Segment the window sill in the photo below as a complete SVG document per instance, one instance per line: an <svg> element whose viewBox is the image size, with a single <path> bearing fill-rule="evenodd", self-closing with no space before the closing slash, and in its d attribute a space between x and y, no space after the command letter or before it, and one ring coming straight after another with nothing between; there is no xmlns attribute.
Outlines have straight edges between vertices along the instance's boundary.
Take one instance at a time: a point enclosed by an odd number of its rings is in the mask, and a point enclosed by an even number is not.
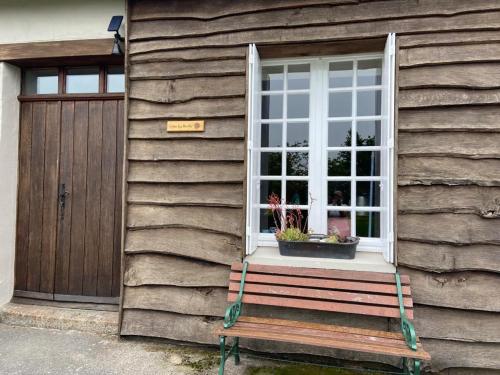
<svg viewBox="0 0 500 375"><path fill-rule="evenodd" d="M250 263L269 265L280 265L296 267L302 267L328 269L348 270L355 271L381 272L386 273L395 273L396 269L394 265L385 261L382 253L369 252L365 251L357 251L355 259L350 260L321 258L298 257L280 256L278 247L258 247L256 251L251 255L248 256L244 259Z"/></svg>

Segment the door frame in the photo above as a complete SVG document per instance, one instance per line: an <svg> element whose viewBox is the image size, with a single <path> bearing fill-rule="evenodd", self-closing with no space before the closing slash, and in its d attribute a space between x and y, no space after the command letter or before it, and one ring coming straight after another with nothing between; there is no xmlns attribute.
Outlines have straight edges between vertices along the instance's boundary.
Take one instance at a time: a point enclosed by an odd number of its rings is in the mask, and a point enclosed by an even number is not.
<svg viewBox="0 0 500 375"><path fill-rule="evenodd" d="M125 109L125 93L106 93L106 70L108 66L123 66L123 57L111 56L95 56L88 58L80 57L70 60L75 65L58 65L61 59L28 60L21 62L21 68L37 67L47 68L56 66L59 70L59 93L44 95L24 95L21 87L21 94L17 97L20 107L22 103L42 101L48 102L55 101L90 101L123 100ZM70 67L99 66L99 93L91 94L65 94L65 71ZM40 300L52 301L118 305L123 286L119 285L119 295L115 297L107 297L61 294L57 294L54 288L53 293L33 292L14 289L14 297L19 297ZM125 153L127 140L126 135L126 128L127 120L124 112L122 117L123 127L122 132L123 144L116 146L122 148L122 164L117 163L116 168L122 170L121 182L116 182L115 190L121 190L121 201L116 201L116 205L121 205L121 215L114 218L119 221L119 226L122 232L120 236L119 257L115 262L119 267L119 283L121 284L123 269L124 216L125 204L125 176L126 157ZM16 234L19 220L19 200L24 198L19 195L19 189L17 189L16 207ZM57 209L56 246L57 250L59 238L59 221L60 209L59 204ZM18 166L17 183L19 187L20 173L20 146L21 140L19 135L18 154ZM24 85L25 69L22 70L21 86ZM57 172L57 179L60 180L60 164L58 161ZM18 131L20 134L21 116L21 111L19 111L19 127ZM14 253L17 253L17 241L16 239ZM14 268L14 277L16 277L16 272Z"/></svg>

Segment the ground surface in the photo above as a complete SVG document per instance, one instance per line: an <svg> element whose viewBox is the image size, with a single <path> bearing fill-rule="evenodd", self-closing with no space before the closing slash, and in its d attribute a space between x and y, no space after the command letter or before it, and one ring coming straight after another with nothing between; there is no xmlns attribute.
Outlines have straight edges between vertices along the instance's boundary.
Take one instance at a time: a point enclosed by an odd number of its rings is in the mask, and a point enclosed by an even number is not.
<svg viewBox="0 0 500 375"><path fill-rule="evenodd" d="M124 340L112 335L99 335L71 330L62 330L13 326L0 323L0 375L27 375L58 374L107 375L115 374L126 375L159 375L182 374L191 375L217 374L218 360L218 352L200 348L187 347L146 340ZM361 373L331 369L325 369L313 366L296 366L290 365L282 366L276 363L243 355L241 366L235 367L231 358L226 365L226 375L303 375L307 374L324 375L352 375Z"/></svg>

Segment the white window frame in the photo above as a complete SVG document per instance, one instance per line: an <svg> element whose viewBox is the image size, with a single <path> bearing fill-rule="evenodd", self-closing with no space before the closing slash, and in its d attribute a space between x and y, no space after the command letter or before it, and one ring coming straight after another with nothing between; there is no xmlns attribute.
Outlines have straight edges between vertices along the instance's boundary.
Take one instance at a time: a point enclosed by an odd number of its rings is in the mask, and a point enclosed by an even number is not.
<svg viewBox="0 0 500 375"><path fill-rule="evenodd" d="M317 232L327 233L327 180L338 180L351 181L351 205L348 212L361 211L380 211L380 238L362 238L358 247L361 251L382 252L387 262L393 262L393 215L394 199L393 192L394 176L393 165L394 151L394 34L389 34L384 53L371 53L351 55L280 59L272 59L261 62L255 45L250 45L249 51L248 98L248 131L247 218L246 238L247 242L247 254L253 253L258 246L278 246L273 234L259 233L259 210L268 206L260 203L260 124L269 122L261 119L261 66L281 65L306 63L311 65L309 108L309 146L303 150L309 150L309 175L298 179L323 182L309 185L309 191L315 200L309 220L310 227L318 229ZM381 146L363 146L363 151L381 151L381 177L365 177L369 181L380 180L381 200L380 208L364 207L356 207L353 180L363 180L363 177L353 177L355 173L345 177L327 177L320 171L327 171L328 151L336 149L327 147L327 137L328 117L328 92L337 91L352 91L353 99L358 91L380 89L382 93L382 102L381 115L373 118L382 122ZM336 89L328 88L328 67L330 62L349 61L369 60L382 57L382 84L377 86L357 87L354 80L353 87ZM353 122L352 134L356 134L356 104L356 100L353 100L352 116L345 119ZM356 155L357 146L354 141L349 149ZM283 144L279 151L286 155L287 144ZM284 100L283 117L286 118L286 100ZM351 169L357 168L354 158L351 162ZM283 175L273 179L291 180ZM355 217L351 217L351 230L354 226ZM314 128L313 124L321 124L321 129ZM322 147L310 147L320 143ZM373 119L365 116L363 120ZM320 167L311 168L312 164ZM266 148L266 152L274 149ZM343 118L336 118L340 122ZM262 180L270 180L266 177Z"/></svg>

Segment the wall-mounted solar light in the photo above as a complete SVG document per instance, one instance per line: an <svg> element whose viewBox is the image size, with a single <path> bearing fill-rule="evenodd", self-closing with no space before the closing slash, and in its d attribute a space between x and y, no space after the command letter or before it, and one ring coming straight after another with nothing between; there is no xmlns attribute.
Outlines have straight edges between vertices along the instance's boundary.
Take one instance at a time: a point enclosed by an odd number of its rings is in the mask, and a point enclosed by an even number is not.
<svg viewBox="0 0 500 375"><path fill-rule="evenodd" d="M123 16L113 16L108 27L108 32L115 32L114 37L114 42L112 50L111 54L115 55L122 55L124 54L124 50L123 46L124 38L119 34L119 30L123 20Z"/></svg>

